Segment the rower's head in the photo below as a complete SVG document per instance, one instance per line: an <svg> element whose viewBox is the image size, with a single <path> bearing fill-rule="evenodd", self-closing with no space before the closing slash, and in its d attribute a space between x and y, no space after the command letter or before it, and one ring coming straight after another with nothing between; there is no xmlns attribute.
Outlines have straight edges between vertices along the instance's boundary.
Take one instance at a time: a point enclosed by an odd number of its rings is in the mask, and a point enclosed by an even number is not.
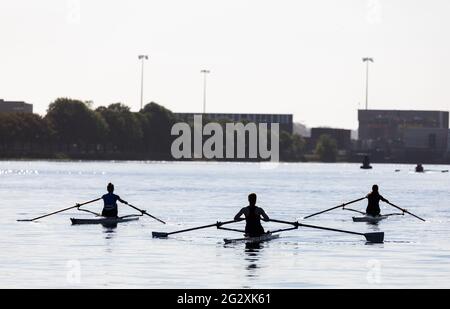
<svg viewBox="0 0 450 309"><path fill-rule="evenodd" d="M107 186L107 190L109 193L113 193L114 191L114 185L111 183L110 182Z"/></svg>
<svg viewBox="0 0 450 309"><path fill-rule="evenodd" d="M372 186L372 191L374 192L378 192L379 189L378 184L377 186L376 184Z"/></svg>
<svg viewBox="0 0 450 309"><path fill-rule="evenodd" d="M249 193L248 200L251 206L255 206L256 204L257 199L257 195L255 193L251 193L250 195Z"/></svg>

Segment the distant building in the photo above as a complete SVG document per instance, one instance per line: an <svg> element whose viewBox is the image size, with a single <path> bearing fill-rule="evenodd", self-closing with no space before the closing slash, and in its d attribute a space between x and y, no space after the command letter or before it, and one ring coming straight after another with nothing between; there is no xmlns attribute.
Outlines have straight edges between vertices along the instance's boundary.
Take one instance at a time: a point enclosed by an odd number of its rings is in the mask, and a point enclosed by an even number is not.
<svg viewBox="0 0 450 309"><path fill-rule="evenodd" d="M206 114L198 113L174 113L177 117L183 120L188 122L193 121L194 115L202 115L204 119L208 119L210 121L219 121L242 122L252 122L257 124L262 123L278 123L280 126L280 130L282 130L292 134L293 130L293 114L247 114L225 113L204 113Z"/></svg>
<svg viewBox="0 0 450 309"><path fill-rule="evenodd" d="M2 99L0 99L0 112L10 113L19 112L28 113L32 113L33 111L33 105L31 104L26 103L22 101L5 101Z"/></svg>
<svg viewBox="0 0 450 309"><path fill-rule="evenodd" d="M450 128L448 133L447 148L447 157L449 157L450 159Z"/></svg>
<svg viewBox="0 0 450 309"><path fill-rule="evenodd" d="M358 110L359 130L359 146L360 150L378 154L386 158L421 162L435 161L443 158L448 147L449 127L449 112L441 111L388 110Z"/></svg>
<svg viewBox="0 0 450 309"><path fill-rule="evenodd" d="M342 150L349 151L351 148L351 130L331 128L312 128L311 131L310 143L312 148L316 148L315 147L321 135L327 135L334 139L337 143L338 150Z"/></svg>

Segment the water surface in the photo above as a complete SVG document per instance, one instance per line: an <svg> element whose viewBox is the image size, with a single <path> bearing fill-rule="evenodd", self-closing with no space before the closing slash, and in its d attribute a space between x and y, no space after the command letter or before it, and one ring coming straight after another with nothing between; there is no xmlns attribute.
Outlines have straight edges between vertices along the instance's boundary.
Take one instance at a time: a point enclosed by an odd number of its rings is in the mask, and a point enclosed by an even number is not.
<svg viewBox="0 0 450 309"><path fill-rule="evenodd" d="M422 174L413 173L413 167L405 165L375 165L372 171L359 170L359 164L281 164L276 167L258 164L234 163L96 162L0 161L0 190L2 215L0 221L0 288L275 288L450 288L450 252L449 173L433 172ZM258 193L258 204L273 218L285 220L301 220L306 215L364 196L374 183L379 183L382 194L392 202L426 218L425 224L409 216L392 217L377 225L351 222L352 212L338 210L309 219L307 223L362 232L385 231L385 244L367 245L363 237L304 228L284 233L280 238L264 244L259 248L247 249L242 244L224 245L222 239L242 236L237 233L210 229L175 235L167 239L152 239L151 231L169 231L231 219L240 208L246 205L247 193ZM49 217L34 223L15 221L20 218L30 218L96 198L104 194L107 182L114 182L118 196L168 222L166 226L148 218L110 228L99 226L71 226L69 218L89 218L93 216L75 210ZM101 211L101 202L85 207L96 212ZM126 206L120 206L120 214L130 214L135 212ZM382 211L390 213L396 210L383 203ZM364 211L365 203L359 202L351 207ZM443 170L449 166L427 166L428 169ZM275 224L265 224L266 229L282 228Z"/></svg>

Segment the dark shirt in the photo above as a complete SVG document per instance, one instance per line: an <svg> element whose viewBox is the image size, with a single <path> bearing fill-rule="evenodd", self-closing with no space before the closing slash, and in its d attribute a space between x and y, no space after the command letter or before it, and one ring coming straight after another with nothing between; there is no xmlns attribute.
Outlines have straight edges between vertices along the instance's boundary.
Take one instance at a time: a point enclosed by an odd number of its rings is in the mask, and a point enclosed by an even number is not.
<svg viewBox="0 0 450 309"><path fill-rule="evenodd" d="M368 205L366 209L366 213L369 215L376 216L380 215L380 210L379 201L381 200L385 202L387 202L387 200L382 196L378 193L373 192L367 195L368 201Z"/></svg>
<svg viewBox="0 0 450 309"><path fill-rule="evenodd" d="M117 210L117 201L119 201L123 202L119 196L112 193L108 193L104 195L103 194L102 198L104 202L104 210L110 211L114 211Z"/></svg>
<svg viewBox="0 0 450 309"><path fill-rule="evenodd" d="M241 209L239 213L235 216L235 220L237 220L243 215L245 215L246 224L245 231L246 234L251 237L257 237L262 235L265 233L264 229L261 224L261 218L262 216L265 220L269 220L269 218L262 208L255 206L248 206Z"/></svg>

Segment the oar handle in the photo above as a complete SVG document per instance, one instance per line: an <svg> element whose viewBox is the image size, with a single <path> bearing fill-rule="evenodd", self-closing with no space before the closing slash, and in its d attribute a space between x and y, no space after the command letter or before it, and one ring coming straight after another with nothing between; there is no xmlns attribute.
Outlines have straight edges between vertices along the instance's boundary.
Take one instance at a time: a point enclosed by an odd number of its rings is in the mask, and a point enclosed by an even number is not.
<svg viewBox="0 0 450 309"><path fill-rule="evenodd" d="M407 213L412 216L420 220L425 222L426 220L416 215L411 213L405 209L402 208L395 205L390 202L388 202L386 203L400 210L405 213Z"/></svg>
<svg viewBox="0 0 450 309"><path fill-rule="evenodd" d="M27 221L29 222L38 220L49 216L63 212L74 208L78 208L84 205L92 203L97 201L101 199L102 198L98 198L96 199L79 204L60 210L56 211L52 213L41 216L32 219L20 220L17 221Z"/></svg>
<svg viewBox="0 0 450 309"><path fill-rule="evenodd" d="M324 210L304 217L304 219L307 219L317 215L325 213L338 208L342 208L346 206L357 202L363 200L367 198L365 197L364 197L357 199L340 205Z"/></svg>
<svg viewBox="0 0 450 309"><path fill-rule="evenodd" d="M125 204L132 208L156 220L164 224L165 224L167 223L162 220L150 214L144 210L142 210L130 204L127 203Z"/></svg>
<svg viewBox="0 0 450 309"><path fill-rule="evenodd" d="M268 230L267 232L270 233L277 233L281 232L294 230L298 229L298 226L294 226L294 227L282 229L280 229L272 231Z"/></svg>
<svg viewBox="0 0 450 309"><path fill-rule="evenodd" d="M366 213L361 211L349 208L343 208L346 210L356 212L363 215L366 215Z"/></svg>
<svg viewBox="0 0 450 309"><path fill-rule="evenodd" d="M280 220L274 219L270 219L267 221L278 223L291 225L296 226L300 225L299 224L298 222L293 222Z"/></svg>
<svg viewBox="0 0 450 309"><path fill-rule="evenodd" d="M218 221L216 223L202 226L185 229L172 232L166 233L166 235L170 235L180 233L191 231L208 228L211 227L220 227L224 225L233 223L237 222L242 221L242 219L240 220L234 220L222 222Z"/></svg>
<svg viewBox="0 0 450 309"><path fill-rule="evenodd" d="M228 228L223 227L219 226L217 228L221 230L232 231L236 232L245 233L245 231L243 230Z"/></svg>

